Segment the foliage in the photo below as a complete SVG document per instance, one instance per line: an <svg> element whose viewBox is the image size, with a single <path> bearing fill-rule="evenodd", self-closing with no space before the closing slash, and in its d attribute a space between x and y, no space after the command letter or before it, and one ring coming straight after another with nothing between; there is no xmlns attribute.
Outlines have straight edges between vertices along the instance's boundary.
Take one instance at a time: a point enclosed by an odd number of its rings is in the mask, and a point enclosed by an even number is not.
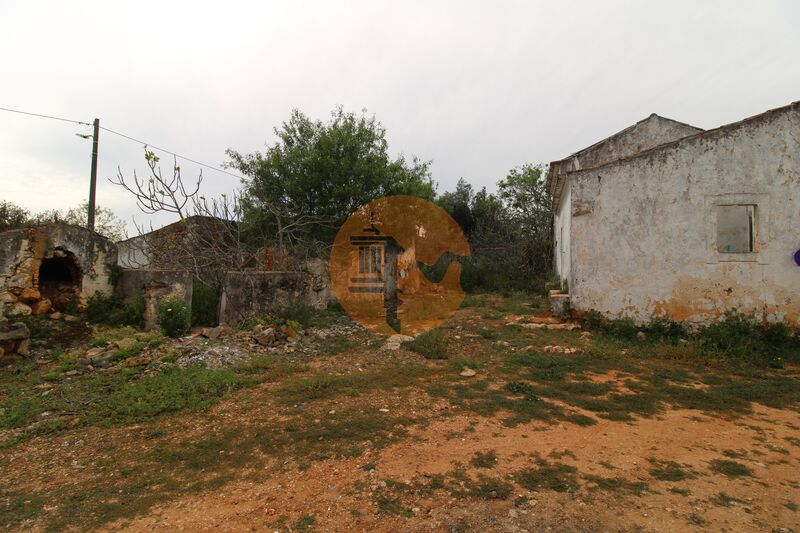
<svg viewBox="0 0 800 533"><path fill-rule="evenodd" d="M22 226L29 218L29 212L23 208L11 202L10 202L4 200L0 202L0 232L18 228Z"/></svg>
<svg viewBox="0 0 800 533"><path fill-rule="evenodd" d="M246 384L247 380L229 369L208 369L200 367L193 367L185 369L172 369L160 374L148 376L137 382L131 382L111 393L98 409L98 420L108 420L134 422L143 418L167 412L172 412L184 409L203 410L211 406L217 398Z"/></svg>
<svg viewBox="0 0 800 533"><path fill-rule="evenodd" d="M160 302L157 312L157 323L166 336L173 338L179 337L188 331L190 322L190 311L184 300L178 297L173 297Z"/></svg>
<svg viewBox="0 0 800 533"><path fill-rule="evenodd" d="M218 318L217 314L220 294L219 290L215 287L207 285L198 280L195 280L192 287L191 326L215 326L218 322Z"/></svg>
<svg viewBox="0 0 800 533"><path fill-rule="evenodd" d="M429 173L429 163L413 158L409 161L401 155L394 159L389 156L385 130L375 117L345 111L340 107L333 111L327 122L312 119L295 109L288 120L274 130L278 140L263 153L241 154L231 149L226 152L231 159L229 166L247 176L243 198L243 220L248 231L260 235L276 235L279 246L312 242L330 245L338 228L353 211L365 203L387 195L406 194L433 200L435 187Z"/></svg>
<svg viewBox="0 0 800 533"><path fill-rule="evenodd" d="M140 328L144 326L144 318L145 304L143 296L135 296L123 301L113 296L106 296L98 291L87 300L86 311L86 317L88 321L95 324L124 325L132 326Z"/></svg>
<svg viewBox="0 0 800 533"><path fill-rule="evenodd" d="M88 219L88 202L84 202L78 206L65 211L59 210L48 210L32 215L26 210L10 202L0 200L0 231L15 229L29 225L59 222L85 227ZM111 240L116 241L124 239L126 235L124 222L117 218L111 210L98 205L95 208L95 231Z"/></svg>
<svg viewBox="0 0 800 533"><path fill-rule="evenodd" d="M88 201L80 204L79 206L71 208L66 211L56 210L48 210L35 215L30 220L31 223L40 224L54 222L64 222L68 224L85 227L88 219ZM95 208L95 231L100 234L113 241L119 241L126 238L125 222L116 217L112 210L96 205Z"/></svg>
<svg viewBox="0 0 800 533"><path fill-rule="evenodd" d="M675 345L679 342L689 343L702 354L711 357L719 357L775 366L780 366L784 360L793 362L800 361L800 337L783 323L768 323L734 312L728 314L721 320L699 328L692 332L683 324L667 320L657 319L645 324L636 324L631 318L615 319L607 319L592 310L585 315L585 324L588 329L601 332L610 338L632 341L643 333L645 337L639 341L648 343L667 342Z"/></svg>
<svg viewBox="0 0 800 533"><path fill-rule="evenodd" d="M97 290L93 295L88 298L86 306L86 317L89 322L96 323L105 323L109 318L113 311L120 307L119 301L113 296L106 296Z"/></svg>
<svg viewBox="0 0 800 533"><path fill-rule="evenodd" d="M412 341L407 342L402 345L422 355L427 359L447 359L448 355L447 350L447 338L444 332L438 329L434 329L418 336Z"/></svg>
<svg viewBox="0 0 800 533"><path fill-rule="evenodd" d="M791 359L797 360L800 355L800 340L797 336L793 336L791 331L784 323L773 323L759 322L752 318L735 312L729 314L721 321L712 324L702 329L699 334L700 343L704 351L711 353L716 352L732 357L752 359L756 358L769 359L775 361L784 356Z"/></svg>
<svg viewBox="0 0 800 533"><path fill-rule="evenodd" d="M551 268L552 246L552 212L541 166L526 164L509 171L505 179L498 181L498 195L491 194L484 188L476 192L462 177L453 192L444 192L436 202L451 215L461 227L470 242L472 256L462 260L463 268L461 278L461 286L469 292L508 290L541 291Z"/></svg>
<svg viewBox="0 0 800 533"><path fill-rule="evenodd" d="M143 296L139 295L127 299L123 304L121 324L123 324L140 328L144 327L145 300Z"/></svg>

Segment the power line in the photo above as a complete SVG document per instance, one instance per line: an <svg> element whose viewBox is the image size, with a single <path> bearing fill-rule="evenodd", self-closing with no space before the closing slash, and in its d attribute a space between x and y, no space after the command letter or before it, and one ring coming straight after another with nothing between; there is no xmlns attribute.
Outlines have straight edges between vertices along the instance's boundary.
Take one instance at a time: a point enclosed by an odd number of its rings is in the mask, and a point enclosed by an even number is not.
<svg viewBox="0 0 800 533"><path fill-rule="evenodd" d="M102 126L101 125L100 129L150 148L172 155L177 158L185 160L206 168L240 179L247 179L242 176L226 171L214 166L200 162L191 158L184 156L163 148L160 148L154 145L110 129Z"/></svg>
<svg viewBox="0 0 800 533"><path fill-rule="evenodd" d="M35 113L12 109L0 107L0 111L4 111L43 118L51 119L61 121L90 126L92 125L91 123L74 120L65 118Z"/></svg>
<svg viewBox="0 0 800 533"><path fill-rule="evenodd" d="M236 178L242 180L246 179L245 177L226 171L222 169L196 160L176 153L172 151L159 147L105 127L100 126L100 129L129 140L137 143L171 155L178 158L191 162L198 165ZM60 117L0 107L0 111L4 111L37 117L44 118L77 124L81 125L92 126L92 123L84 122Z"/></svg>

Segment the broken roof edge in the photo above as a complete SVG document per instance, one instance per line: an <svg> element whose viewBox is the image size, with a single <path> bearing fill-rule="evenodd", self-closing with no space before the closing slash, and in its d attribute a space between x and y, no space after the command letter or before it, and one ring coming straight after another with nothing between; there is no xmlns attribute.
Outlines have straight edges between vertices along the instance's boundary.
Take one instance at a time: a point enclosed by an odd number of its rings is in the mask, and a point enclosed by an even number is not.
<svg viewBox="0 0 800 533"><path fill-rule="evenodd" d="M700 133L704 131L703 129L693 125L666 117L661 116L656 113L651 113L650 115L621 130L602 139L559 160L551 161L548 165L548 171L545 185L552 198L554 203L560 199L561 190L555 190L559 185L563 185L563 180L559 179L553 184L553 174L549 169L556 168L562 163L599 147L610 141L630 132L640 125L655 118L693 129ZM568 173L557 173L556 176L563 176Z"/></svg>
<svg viewBox="0 0 800 533"><path fill-rule="evenodd" d="M742 127L748 124L766 119L780 113L789 112L800 107L800 100L796 100L786 105L768 110L731 123L725 124L709 130L703 130L695 134L689 135L675 140L660 144L629 156L620 158L603 164L570 171L561 176L569 176L578 174L587 171L593 171L630 161L639 158L648 157L655 153L674 147L685 142L692 142L701 138L713 137L715 135Z"/></svg>
<svg viewBox="0 0 800 533"><path fill-rule="evenodd" d="M201 220L220 220L230 222L236 222L217 217L206 215L193 214L177 221L166 224L158 228L153 229L116 242L118 244L126 243L152 234L161 232L175 226L189 223L190 221Z"/></svg>
<svg viewBox="0 0 800 533"><path fill-rule="evenodd" d="M104 239L111 241L109 238L93 229L90 229L82 225L72 223L62 220L53 220L51 221L33 221L27 222L17 227L1 230L0 231L0 236L14 232L25 232L33 229L45 227L66 227L71 229L75 229L101 237Z"/></svg>
<svg viewBox="0 0 800 533"><path fill-rule="evenodd" d="M633 130L638 126L654 118L656 118L687 127L701 132L706 131L701 128L679 121L653 113L627 127L587 147L577 151L555 162L564 161L589 151L602 145L620 136Z"/></svg>

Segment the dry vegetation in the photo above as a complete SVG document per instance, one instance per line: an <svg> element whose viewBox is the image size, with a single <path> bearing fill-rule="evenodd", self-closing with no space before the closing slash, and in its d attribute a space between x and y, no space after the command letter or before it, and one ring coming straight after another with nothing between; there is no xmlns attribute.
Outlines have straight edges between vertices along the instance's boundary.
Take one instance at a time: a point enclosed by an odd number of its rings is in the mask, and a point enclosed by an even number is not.
<svg viewBox="0 0 800 533"><path fill-rule="evenodd" d="M541 303L518 295L469 297L455 316L437 331L393 351L381 350L382 340L360 330L321 336L314 332L347 321L334 313L296 320L315 323L294 351L273 353L258 349L233 366L220 368L182 367L177 342L119 327L89 331L81 323L34 331L49 347L34 361L16 362L0 369L0 527L9 530L158 530L265 529L285 531L663 531L685 530L776 531L799 524L800 487L796 474L800 461L800 371L793 342L756 345L759 354L734 354L711 333L701 338L686 338L685 332L654 328L639 336L628 325L590 323L575 331L527 328ZM114 367L89 372L75 365L74 350L133 336ZM211 345L241 343L237 335L208 341ZM575 353L552 352L552 346L576 349ZM466 366L476 375L461 376Z"/></svg>

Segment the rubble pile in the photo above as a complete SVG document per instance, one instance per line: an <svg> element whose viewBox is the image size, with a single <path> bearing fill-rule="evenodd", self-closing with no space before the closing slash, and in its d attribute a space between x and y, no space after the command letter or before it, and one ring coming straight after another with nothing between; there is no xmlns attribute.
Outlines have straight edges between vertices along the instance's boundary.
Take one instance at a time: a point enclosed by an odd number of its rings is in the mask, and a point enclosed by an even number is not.
<svg viewBox="0 0 800 533"><path fill-rule="evenodd" d="M8 359L12 360L20 358L27 355L28 351L30 334L26 324L19 322L13 323L9 323L7 319L0 317L0 359Z"/></svg>
<svg viewBox="0 0 800 533"><path fill-rule="evenodd" d="M251 339L261 346L271 347L288 343L293 344L297 342L298 333L296 328L290 322L279 327L272 324L263 325L257 324L250 333Z"/></svg>

